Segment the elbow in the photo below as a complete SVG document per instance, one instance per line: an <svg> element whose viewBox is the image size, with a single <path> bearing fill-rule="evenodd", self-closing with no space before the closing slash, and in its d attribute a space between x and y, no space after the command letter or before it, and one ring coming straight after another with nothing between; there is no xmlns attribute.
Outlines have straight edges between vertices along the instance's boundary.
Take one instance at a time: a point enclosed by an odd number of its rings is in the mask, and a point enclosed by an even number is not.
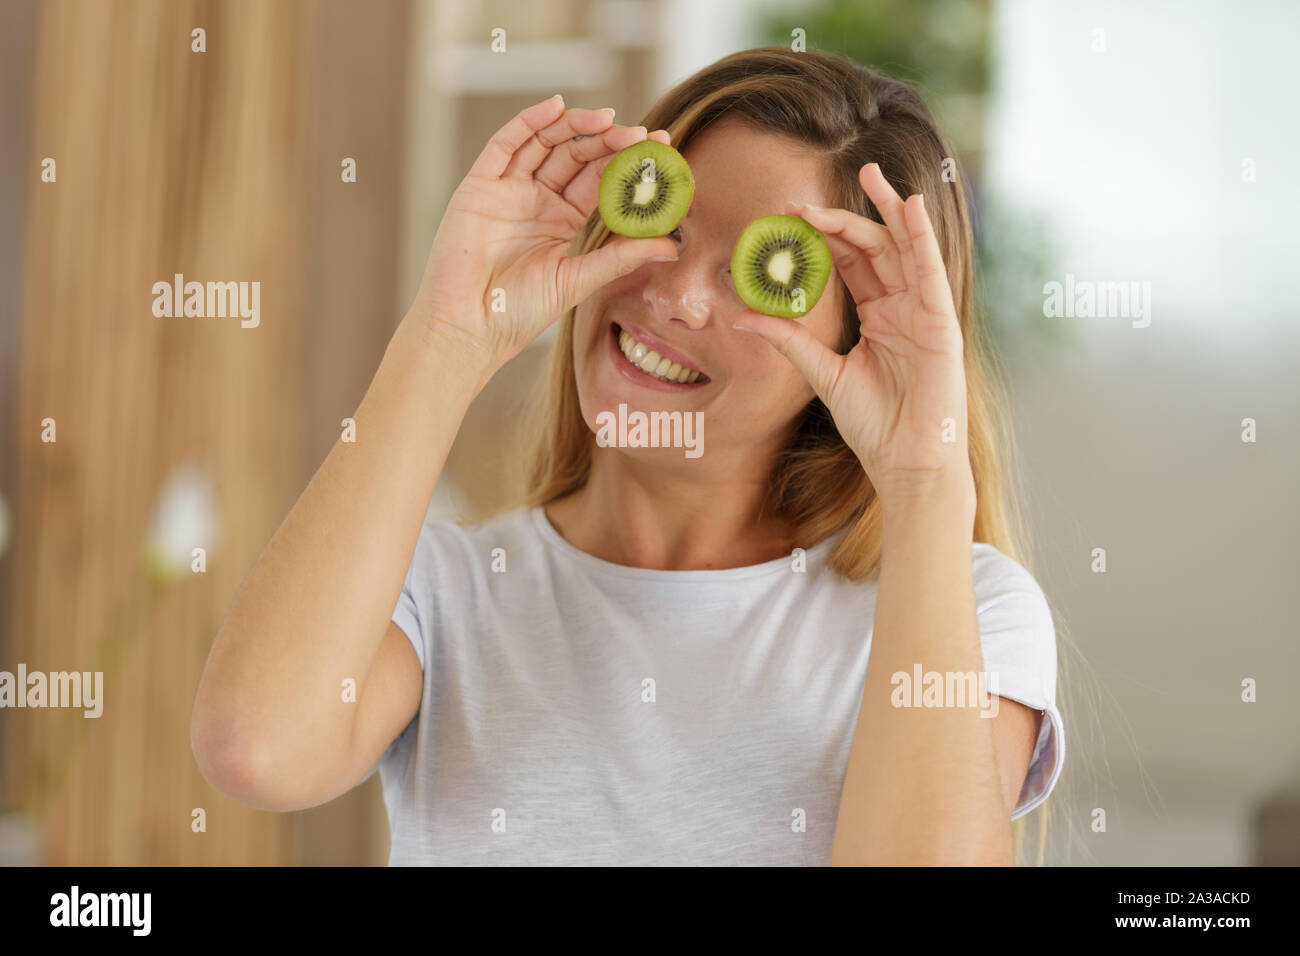
<svg viewBox="0 0 1300 956"><path fill-rule="evenodd" d="M216 727L196 714L191 721L190 733L191 749L200 772L206 781L218 791L242 803L257 803L263 792L267 768L258 748Z"/></svg>
<svg viewBox="0 0 1300 956"><path fill-rule="evenodd" d="M205 719L196 714L191 723L191 749L200 773L211 786L226 796L250 808L273 812L294 812L318 806L341 793L325 781L334 781L337 775L320 774L321 761L317 760L305 765L285 756L264 739L231 731L229 724Z"/></svg>
<svg viewBox="0 0 1300 956"><path fill-rule="evenodd" d="M299 800L277 784L276 768L266 748L254 740L243 739L196 716L191 721L191 749L200 773L212 787L233 800L256 809L278 812L285 812L304 808Z"/></svg>
<svg viewBox="0 0 1300 956"><path fill-rule="evenodd" d="M275 792L275 765L267 739L245 720L239 720L238 707L231 704L232 695L212 679L209 665L201 678L192 709L189 729L190 747L198 770L206 782L220 793L240 803L258 809L279 811L287 808Z"/></svg>

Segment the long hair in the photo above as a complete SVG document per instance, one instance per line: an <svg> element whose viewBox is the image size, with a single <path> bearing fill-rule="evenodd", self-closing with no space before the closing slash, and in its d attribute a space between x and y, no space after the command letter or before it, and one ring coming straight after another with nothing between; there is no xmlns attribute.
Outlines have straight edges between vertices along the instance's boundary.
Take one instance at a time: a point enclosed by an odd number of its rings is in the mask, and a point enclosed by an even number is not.
<svg viewBox="0 0 1300 956"><path fill-rule="evenodd" d="M1031 570L1012 480L1013 435L1004 417L1005 393L999 384L988 332L975 306L972 229L962 170L919 92L909 85L830 53L763 47L730 54L683 81L659 99L640 122L648 129L666 129L680 151L713 122L729 117L802 143L823 164L828 203L882 223L882 218L861 187L857 174L863 165L874 161L901 197L923 192L945 264L964 341L969 456L977 497L973 540L988 543ZM882 506L858 458L841 438L825 405L815 397L800 415L774 469L762 509L790 521L800 539L812 543L848 529L830 555L830 568L851 580L862 581L878 574L882 549ZM535 442L522 503L536 507L566 496L584 485L591 467L594 439L580 412L573 357L573 309L559 321L544 400L533 406ZM575 255L597 249L611 234L595 212L574 241ZM852 296L845 287L840 353L847 352L858 341L860 322ZM1017 857L1022 854L1024 817L1014 826ZM1046 814L1040 814L1039 863L1046 824Z"/></svg>

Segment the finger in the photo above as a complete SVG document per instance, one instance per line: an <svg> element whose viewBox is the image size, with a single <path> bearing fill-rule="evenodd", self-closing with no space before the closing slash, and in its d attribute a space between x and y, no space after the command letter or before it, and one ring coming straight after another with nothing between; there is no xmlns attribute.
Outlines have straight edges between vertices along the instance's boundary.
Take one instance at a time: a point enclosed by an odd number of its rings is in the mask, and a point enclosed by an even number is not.
<svg viewBox="0 0 1300 956"><path fill-rule="evenodd" d="M810 206L801 206L795 212L820 231L826 238L836 265L858 304L905 290L906 286L897 249L886 227L844 209L820 209Z"/></svg>
<svg viewBox="0 0 1300 956"><path fill-rule="evenodd" d="M733 328L758 334L789 360L804 376L817 394L825 403L833 390L845 359L822 343L803 325L795 321L746 310L733 324Z"/></svg>
<svg viewBox="0 0 1300 956"><path fill-rule="evenodd" d="M617 153L628 146L647 138L646 128L642 126L621 127L626 133L620 134L620 146L606 155L587 163L572 179L564 189L563 196L567 201L585 215L589 215L597 204L600 180L605 169Z"/></svg>
<svg viewBox="0 0 1300 956"><path fill-rule="evenodd" d="M628 127L615 125L597 133L579 135L552 151L535 173L535 178L556 193L563 194L578 173L588 164L612 156L618 152L646 138L644 127Z"/></svg>
<svg viewBox="0 0 1300 956"><path fill-rule="evenodd" d="M898 250L903 274L908 288L916 288L915 264L912 251L911 235L906 226L902 200L892 186L885 178L877 163L865 164L859 172L860 183L880 213Z"/></svg>
<svg viewBox="0 0 1300 956"><path fill-rule="evenodd" d="M904 205L910 232L912 236L921 303L926 310L938 314L954 314L953 298L941 251L921 194L917 194L914 201L910 200Z"/></svg>
<svg viewBox="0 0 1300 956"><path fill-rule="evenodd" d="M581 256L567 257L560 264L557 276L562 312L581 302L606 283L627 274L644 265L654 256L672 259L677 257L676 243L664 236L644 239L619 238Z"/></svg>
<svg viewBox="0 0 1300 956"><path fill-rule="evenodd" d="M671 145L669 133L660 129L647 134L645 126L618 128L627 130L630 135L622 138L611 154L591 163L579 172L564 191L564 198L585 215L589 215L595 209L598 199L600 181L605 169L619 151L645 139L653 139L666 145Z"/></svg>
<svg viewBox="0 0 1300 956"><path fill-rule="evenodd" d="M557 149L573 143L575 137L599 134L608 129L613 121L613 110L569 108L551 124L535 132L513 155L504 174L508 177L528 178L534 175L540 167Z"/></svg>
<svg viewBox="0 0 1300 956"><path fill-rule="evenodd" d="M530 139L536 131L549 125L565 110L562 98L557 93L554 97L529 107L519 113L490 139L471 168L469 174L483 178L498 178L503 175L514 153Z"/></svg>

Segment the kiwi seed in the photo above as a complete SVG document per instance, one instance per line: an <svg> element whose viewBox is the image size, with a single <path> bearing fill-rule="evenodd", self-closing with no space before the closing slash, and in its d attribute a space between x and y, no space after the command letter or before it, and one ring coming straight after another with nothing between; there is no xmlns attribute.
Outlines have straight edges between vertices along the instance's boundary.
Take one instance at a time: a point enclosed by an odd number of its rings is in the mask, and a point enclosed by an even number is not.
<svg viewBox="0 0 1300 956"><path fill-rule="evenodd" d="M785 318L798 318L811 310L822 294L830 275L832 262L828 246L821 232L801 218L784 215L772 215L754 220L743 231L735 246L731 264L732 280L739 296L754 311Z"/></svg>
<svg viewBox="0 0 1300 956"><path fill-rule="evenodd" d="M623 149L608 163L602 175L599 192L598 207L602 219L611 231L628 237L643 238L665 235L671 232L686 215L694 193L694 178L684 157L676 150L655 140L645 140Z"/></svg>

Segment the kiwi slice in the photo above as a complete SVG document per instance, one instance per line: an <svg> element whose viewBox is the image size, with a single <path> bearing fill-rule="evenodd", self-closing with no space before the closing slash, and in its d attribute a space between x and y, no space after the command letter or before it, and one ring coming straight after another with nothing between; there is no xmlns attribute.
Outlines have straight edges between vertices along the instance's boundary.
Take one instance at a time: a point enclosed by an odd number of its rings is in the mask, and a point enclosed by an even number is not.
<svg viewBox="0 0 1300 956"><path fill-rule="evenodd" d="M830 276L832 262L828 246L821 232L801 218L784 215L773 215L754 220L743 231L735 246L731 263L732 281L742 300L754 311L786 318L797 318L811 310L820 297Z"/></svg>
<svg viewBox="0 0 1300 956"><path fill-rule="evenodd" d="M621 235L638 238L661 236L670 233L687 214L694 192L694 178L684 157L676 149L654 140L645 140L621 150L607 165L602 175L599 192L598 206L601 217L610 230Z"/></svg>

